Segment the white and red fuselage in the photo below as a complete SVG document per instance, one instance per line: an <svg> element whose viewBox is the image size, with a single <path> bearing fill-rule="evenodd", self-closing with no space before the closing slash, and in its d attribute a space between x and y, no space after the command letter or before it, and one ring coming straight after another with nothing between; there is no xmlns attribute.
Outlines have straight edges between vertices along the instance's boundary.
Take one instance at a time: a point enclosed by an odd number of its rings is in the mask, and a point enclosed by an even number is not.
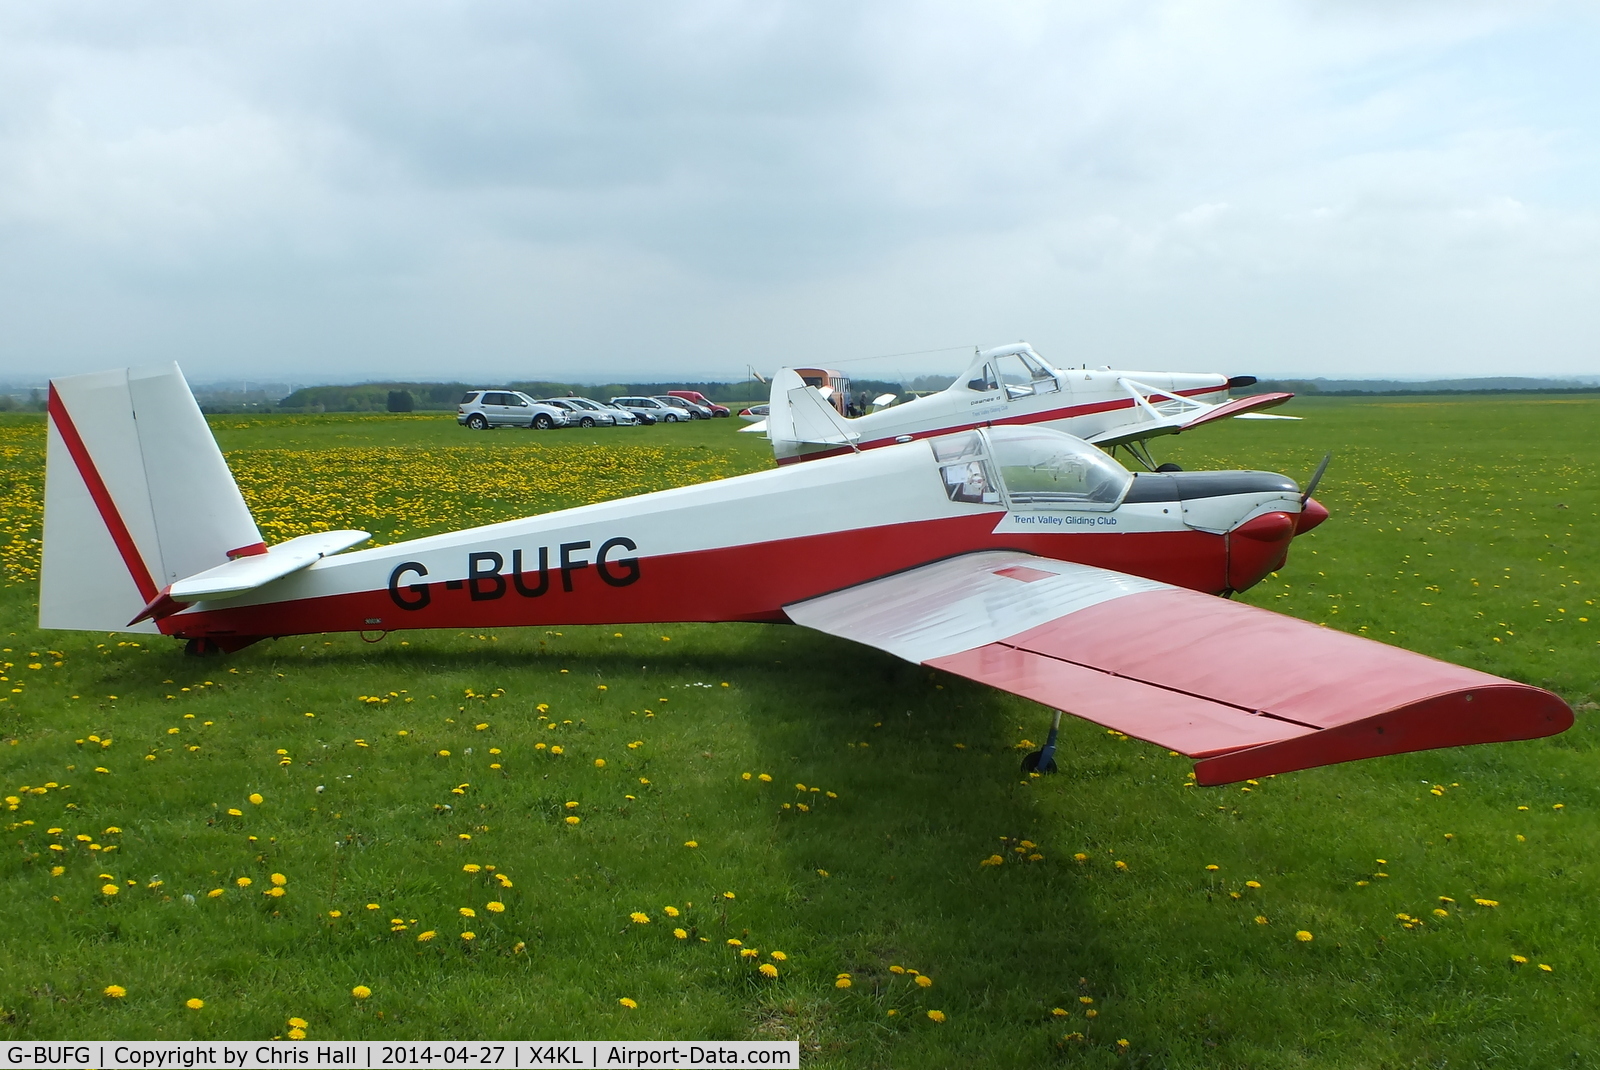
<svg viewBox="0 0 1600 1070"><path fill-rule="evenodd" d="M1255 383L1253 377L1232 378L1216 373L1129 371L1106 367L1059 369L1049 364L1024 342L978 352L971 366L946 389L856 417L835 421L820 434L808 434L805 417L786 414L789 389L809 379L775 376L767 421L749 430L766 429L780 465L986 426L1046 426L1106 447L1174 433L1215 420L1277 406L1293 396L1282 392L1231 399L1230 388ZM840 400L836 394L828 396L829 405Z"/></svg>
<svg viewBox="0 0 1600 1070"><path fill-rule="evenodd" d="M218 602L203 602L158 620L162 632L190 639L210 639L225 647L260 637L312 632L682 621L783 621L785 605L941 559L981 550L1013 550L1110 569L1212 593L1247 588L1283 563L1291 537L1326 514L1312 502L1304 516L1295 483L1266 473L1192 473L1132 476L1119 500L1081 508L1020 506L1002 484L978 502L955 499L929 442L918 442L328 557L265 587ZM965 463L993 466L992 440L1009 432L994 428ZM1028 432L1034 442L1057 437L1072 451L1101 452L1053 432Z"/></svg>

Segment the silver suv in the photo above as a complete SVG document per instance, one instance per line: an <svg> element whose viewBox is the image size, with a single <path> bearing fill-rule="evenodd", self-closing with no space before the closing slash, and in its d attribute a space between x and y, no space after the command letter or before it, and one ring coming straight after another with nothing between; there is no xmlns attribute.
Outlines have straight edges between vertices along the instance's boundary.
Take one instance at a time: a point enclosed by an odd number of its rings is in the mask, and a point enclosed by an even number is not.
<svg viewBox="0 0 1600 1070"><path fill-rule="evenodd" d="M474 430L484 430L500 426L528 427L543 430L569 426L571 413L562 408L542 403L518 391L473 390L466 393L458 405L457 423Z"/></svg>

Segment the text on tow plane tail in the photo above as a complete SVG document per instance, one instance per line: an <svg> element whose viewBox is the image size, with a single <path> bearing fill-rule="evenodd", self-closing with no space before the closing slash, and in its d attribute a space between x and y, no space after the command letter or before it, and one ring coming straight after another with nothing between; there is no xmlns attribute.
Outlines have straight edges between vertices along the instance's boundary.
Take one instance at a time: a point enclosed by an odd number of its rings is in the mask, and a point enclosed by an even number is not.
<svg viewBox="0 0 1600 1070"><path fill-rule="evenodd" d="M1229 378L1220 374L1119 371L1104 367L1061 370L1050 365L1025 342L979 352L972 365L945 390L899 404L873 405L874 410L851 418L847 382L819 369L784 369L772 378L767 420L744 430L766 431L780 465L985 426L1045 425L1111 450L1121 446L1153 470L1145 444L1150 438L1184 432L1223 418L1296 419L1260 413L1293 397L1287 393L1268 393L1230 399L1230 388L1254 385L1253 377Z"/></svg>
<svg viewBox="0 0 1600 1070"><path fill-rule="evenodd" d="M318 532L267 548L176 365L65 378L51 383L41 626L155 632L186 640L196 652L236 650L264 638L316 632L695 621L795 622L1009 691L1197 758L1197 780L1208 785L1372 756L1459 744L1535 738L1568 728L1572 711L1551 693L1213 596L1249 587L1285 563L1291 541L1328 516L1292 479L1264 472L1131 473L1088 442L1045 427L994 425L709 483L355 551L366 532Z"/></svg>

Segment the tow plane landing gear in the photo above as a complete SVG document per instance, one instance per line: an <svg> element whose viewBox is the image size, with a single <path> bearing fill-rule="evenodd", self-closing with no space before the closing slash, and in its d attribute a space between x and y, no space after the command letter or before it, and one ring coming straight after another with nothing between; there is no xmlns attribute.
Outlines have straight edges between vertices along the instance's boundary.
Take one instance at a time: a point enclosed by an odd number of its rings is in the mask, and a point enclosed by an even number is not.
<svg viewBox="0 0 1600 1070"><path fill-rule="evenodd" d="M1023 760L1021 766L1023 772L1028 773L1052 774L1058 771L1054 756L1062 713L1058 709L1054 714L1053 722L1046 741L1042 749L1028 754Z"/></svg>

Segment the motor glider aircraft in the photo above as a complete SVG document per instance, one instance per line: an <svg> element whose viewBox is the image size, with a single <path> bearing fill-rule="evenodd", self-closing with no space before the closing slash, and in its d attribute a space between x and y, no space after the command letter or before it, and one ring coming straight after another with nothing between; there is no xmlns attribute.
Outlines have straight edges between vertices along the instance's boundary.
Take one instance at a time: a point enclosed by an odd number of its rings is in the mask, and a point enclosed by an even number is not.
<svg viewBox="0 0 1600 1070"><path fill-rule="evenodd" d="M1574 717L1560 697L1531 687L1221 598L1283 566L1292 539L1318 525L1328 513L1290 478L1265 472L1131 473L1095 446L1049 427L1001 424L358 551L367 532L329 530L266 546L177 365L58 378L50 385L40 626L159 633L186 640L191 653L232 652L264 638L323 632L699 621L793 622L1011 692L1195 758L1198 784L1218 784L1366 757L1462 744L1535 738L1565 730Z"/></svg>
<svg viewBox="0 0 1600 1070"><path fill-rule="evenodd" d="M1274 392L1230 399L1230 389L1255 384L1253 376L1226 377L1221 374L1120 371L1105 367L1064 370L1051 366L1025 342L977 352L972 365L945 390L853 418L840 415L838 397L807 385L806 370L784 369L772 378L767 418L741 430L767 433L779 465L879 447L978 427L1043 425L1064 431L1110 451L1123 448L1149 470L1159 469L1146 447L1149 438L1186 431L1223 418L1297 419L1259 412L1293 398L1291 393Z"/></svg>

